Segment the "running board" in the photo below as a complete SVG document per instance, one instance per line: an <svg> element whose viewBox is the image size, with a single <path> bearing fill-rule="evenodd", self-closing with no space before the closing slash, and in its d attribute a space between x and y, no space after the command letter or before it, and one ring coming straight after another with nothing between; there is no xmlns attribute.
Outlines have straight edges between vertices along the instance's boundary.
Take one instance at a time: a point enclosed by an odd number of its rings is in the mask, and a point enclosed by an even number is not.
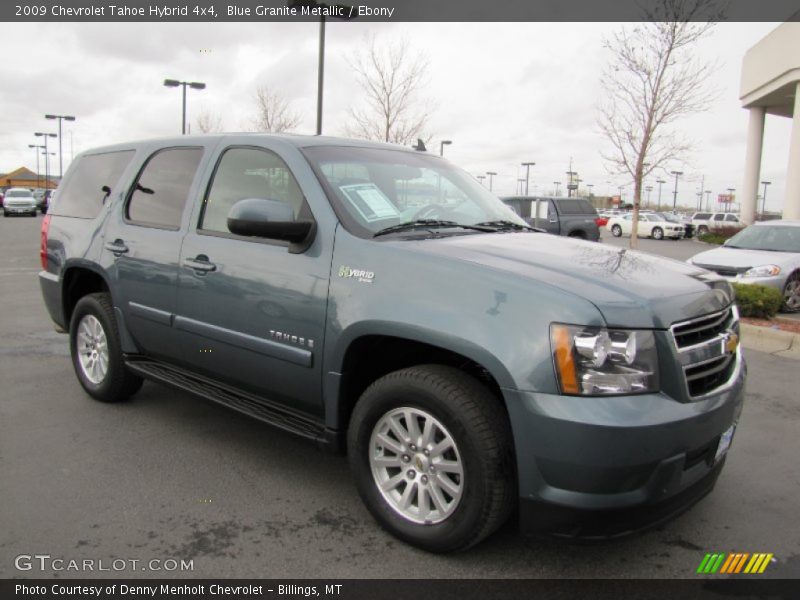
<svg viewBox="0 0 800 600"><path fill-rule="evenodd" d="M220 404L283 430L316 442L324 450L339 452L342 447L340 433L324 427L323 423L301 413L260 397L163 362L136 355L128 355L125 359L126 368L144 378L164 383Z"/></svg>

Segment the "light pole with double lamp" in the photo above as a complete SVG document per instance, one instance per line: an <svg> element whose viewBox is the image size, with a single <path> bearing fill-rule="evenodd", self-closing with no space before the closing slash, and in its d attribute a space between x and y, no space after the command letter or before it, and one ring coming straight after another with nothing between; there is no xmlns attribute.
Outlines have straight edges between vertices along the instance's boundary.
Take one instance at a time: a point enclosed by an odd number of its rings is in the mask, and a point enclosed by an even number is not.
<svg viewBox="0 0 800 600"><path fill-rule="evenodd" d="M440 143L440 156L443 157L443 150L445 145L448 145L452 144L452 140L442 140Z"/></svg>
<svg viewBox="0 0 800 600"><path fill-rule="evenodd" d="M657 209L659 212L661 208L662 190L662 185L667 182L666 181L662 179L658 179L657 182L659 184L658 195L658 202Z"/></svg>
<svg viewBox="0 0 800 600"><path fill-rule="evenodd" d="M535 166L536 162L524 162L520 165L526 167L525 186L525 196L529 196L529 183L530 167Z"/></svg>
<svg viewBox="0 0 800 600"><path fill-rule="evenodd" d="M44 137L45 159L45 187L49 190L49 159L48 138L52 138L59 137L54 133L50 133L36 132L34 135L38 137Z"/></svg>
<svg viewBox="0 0 800 600"><path fill-rule="evenodd" d="M486 173L489 177L489 191L492 191L493 185L493 177L497 175L497 172L491 172L487 171Z"/></svg>
<svg viewBox="0 0 800 600"><path fill-rule="evenodd" d="M684 174L680 171L671 171L671 175L675 175L675 183L673 195L673 213L676 209L677 198L678 180L679 176Z"/></svg>
<svg viewBox="0 0 800 600"><path fill-rule="evenodd" d="M171 79L165 79L163 83L164 87L175 87L182 86L182 135L186 135L186 88L189 87L198 90L202 90L206 88L206 84L201 82L188 82Z"/></svg>
<svg viewBox="0 0 800 600"><path fill-rule="evenodd" d="M48 114L44 116L46 119L51 120L58 119L59 158L59 178L60 180L63 176L62 143L62 120L71 121L75 121L77 117L66 115L58 115Z"/></svg>

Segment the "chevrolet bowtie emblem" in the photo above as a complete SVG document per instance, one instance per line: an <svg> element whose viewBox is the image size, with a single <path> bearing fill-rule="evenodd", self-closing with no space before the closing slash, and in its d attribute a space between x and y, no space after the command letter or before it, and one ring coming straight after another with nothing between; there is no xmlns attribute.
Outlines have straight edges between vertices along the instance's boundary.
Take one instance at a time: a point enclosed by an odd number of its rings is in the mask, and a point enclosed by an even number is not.
<svg viewBox="0 0 800 600"><path fill-rule="evenodd" d="M734 333L729 333L726 339L725 344L725 350L727 354L732 354L736 352L739 342L739 336Z"/></svg>

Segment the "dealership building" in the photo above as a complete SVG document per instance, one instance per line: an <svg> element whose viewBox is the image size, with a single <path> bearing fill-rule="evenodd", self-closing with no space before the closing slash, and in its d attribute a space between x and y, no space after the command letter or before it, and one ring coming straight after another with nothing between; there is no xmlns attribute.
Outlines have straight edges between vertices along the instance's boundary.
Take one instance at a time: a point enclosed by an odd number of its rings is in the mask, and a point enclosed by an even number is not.
<svg viewBox="0 0 800 600"><path fill-rule="evenodd" d="M740 197L742 218L745 222L752 223L759 208L757 204L760 188L765 187L760 177L765 115L769 114L792 119L791 136L786 175L785 195L783 201L783 219L800 219L800 22L786 22L774 30L746 53L743 61L740 91L740 97L743 107L749 110L749 121L743 186Z"/></svg>

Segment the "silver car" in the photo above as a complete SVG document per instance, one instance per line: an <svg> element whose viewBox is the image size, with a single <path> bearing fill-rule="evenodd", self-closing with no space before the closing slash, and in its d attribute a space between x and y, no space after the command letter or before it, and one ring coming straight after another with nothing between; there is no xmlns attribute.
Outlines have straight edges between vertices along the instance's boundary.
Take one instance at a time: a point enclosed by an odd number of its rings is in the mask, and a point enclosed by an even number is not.
<svg viewBox="0 0 800 600"><path fill-rule="evenodd" d="M33 194L29 189L23 188L9 188L5 194L3 204L3 212L6 217L12 214L28 214L35 217L37 213L37 202Z"/></svg>
<svg viewBox="0 0 800 600"><path fill-rule="evenodd" d="M700 253L686 261L692 264L716 272L732 282L747 284L759 284L776 288L782 292L784 299L782 310L789 312L800 312L800 220L776 220L757 223L743 230L725 242L722 247Z"/></svg>

